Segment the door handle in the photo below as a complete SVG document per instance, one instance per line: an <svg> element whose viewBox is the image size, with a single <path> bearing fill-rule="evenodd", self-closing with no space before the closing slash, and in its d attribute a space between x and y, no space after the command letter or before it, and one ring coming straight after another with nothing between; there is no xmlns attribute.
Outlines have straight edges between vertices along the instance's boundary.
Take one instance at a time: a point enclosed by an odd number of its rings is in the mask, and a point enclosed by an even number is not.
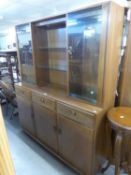
<svg viewBox="0 0 131 175"><path fill-rule="evenodd" d="M57 132L57 126L53 126L54 131Z"/></svg>
<svg viewBox="0 0 131 175"><path fill-rule="evenodd" d="M62 132L62 129L61 128L57 128L57 126L53 126L54 131L58 133L59 134L63 133Z"/></svg>
<svg viewBox="0 0 131 175"><path fill-rule="evenodd" d="M68 54L72 57L72 46L69 46L68 50Z"/></svg>
<svg viewBox="0 0 131 175"><path fill-rule="evenodd" d="M58 128L58 134L62 134L62 129L60 128Z"/></svg>

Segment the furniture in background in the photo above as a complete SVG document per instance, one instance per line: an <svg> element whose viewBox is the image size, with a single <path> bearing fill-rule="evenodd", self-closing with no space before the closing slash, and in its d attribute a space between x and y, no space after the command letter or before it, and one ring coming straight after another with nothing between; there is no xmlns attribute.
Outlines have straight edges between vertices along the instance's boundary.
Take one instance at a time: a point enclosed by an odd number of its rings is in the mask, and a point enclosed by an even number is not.
<svg viewBox="0 0 131 175"><path fill-rule="evenodd" d="M44 19L16 26L18 53L18 57L20 62L22 82L15 85L17 99L19 112L20 122L25 132L31 136L54 154L81 174L88 175L95 175L102 162L107 156L106 152L105 129L106 118L105 115L108 109L114 106L120 51L123 26L124 8L113 2L106 2L97 4L65 14Z"/></svg>
<svg viewBox="0 0 131 175"><path fill-rule="evenodd" d="M7 114L9 109L10 112L10 109L8 107L9 103L11 105L12 109L10 117L10 119L12 119L16 108L17 108L17 105L15 92L12 86L8 86L10 85L6 83L5 82L0 80L1 93L2 99L3 97L6 101L7 108L6 109Z"/></svg>
<svg viewBox="0 0 131 175"><path fill-rule="evenodd" d="M6 102L7 112L11 109L7 107L10 105L8 104L10 104L12 108L10 112L11 112L10 117L10 119L12 119L14 114L15 114L15 110L17 107L16 98L14 88L14 84L19 82L20 80L18 65L18 63L17 54L15 50L0 50L0 96L1 104Z"/></svg>
<svg viewBox="0 0 131 175"><path fill-rule="evenodd" d="M14 83L16 83L20 81L19 73L18 64L17 54L16 51L8 51L4 50L6 51L0 51L0 79L7 83L12 85L13 89L14 87Z"/></svg>
<svg viewBox="0 0 131 175"><path fill-rule="evenodd" d="M116 131L116 136L114 152L115 156L115 175L119 175L120 173L120 168L122 153L121 155L122 151L123 138L126 136L130 136L130 140L131 138L131 108L127 107L117 107L110 109L107 115L108 115L108 119L110 123L112 128ZM125 144L123 149L127 149ZM129 154L131 155L131 149ZM130 172L126 172L130 174L131 172L130 170Z"/></svg>
<svg viewBox="0 0 131 175"><path fill-rule="evenodd" d="M1 86L0 88L0 104L2 104L6 103L6 98L3 92L3 90Z"/></svg>

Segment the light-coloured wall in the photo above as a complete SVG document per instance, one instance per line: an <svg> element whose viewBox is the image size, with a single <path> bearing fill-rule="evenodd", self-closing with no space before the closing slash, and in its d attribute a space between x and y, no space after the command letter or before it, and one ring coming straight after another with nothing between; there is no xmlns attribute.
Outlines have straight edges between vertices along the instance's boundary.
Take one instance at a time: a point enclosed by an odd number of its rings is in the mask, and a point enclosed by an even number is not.
<svg viewBox="0 0 131 175"><path fill-rule="evenodd" d="M12 50L16 49L16 46L15 48L13 44L16 43L16 39L15 28L10 28L5 31L4 32L4 33L0 35L0 50L5 50L9 49Z"/></svg>

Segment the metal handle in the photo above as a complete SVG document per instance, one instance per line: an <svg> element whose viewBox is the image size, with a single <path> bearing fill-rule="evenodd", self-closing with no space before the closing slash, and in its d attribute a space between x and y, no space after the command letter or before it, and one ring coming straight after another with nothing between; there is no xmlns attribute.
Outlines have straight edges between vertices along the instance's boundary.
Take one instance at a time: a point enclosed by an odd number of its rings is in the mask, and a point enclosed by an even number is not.
<svg viewBox="0 0 131 175"><path fill-rule="evenodd" d="M45 103L45 99L43 98L41 98L41 102Z"/></svg>
<svg viewBox="0 0 131 175"><path fill-rule="evenodd" d="M54 131L57 132L57 126L53 126Z"/></svg>
<svg viewBox="0 0 131 175"><path fill-rule="evenodd" d="M77 113L75 112L73 114L75 117Z"/></svg>
<svg viewBox="0 0 131 175"><path fill-rule="evenodd" d="M61 128L57 128L57 126L53 126L54 131L58 133L59 134L63 133L62 132L62 129Z"/></svg>
<svg viewBox="0 0 131 175"><path fill-rule="evenodd" d="M62 134L62 129L60 128L58 128L58 134Z"/></svg>
<svg viewBox="0 0 131 175"><path fill-rule="evenodd" d="M21 90L21 93L24 94L25 92Z"/></svg>
<svg viewBox="0 0 131 175"><path fill-rule="evenodd" d="M72 46L69 46L68 50L68 54L72 57Z"/></svg>

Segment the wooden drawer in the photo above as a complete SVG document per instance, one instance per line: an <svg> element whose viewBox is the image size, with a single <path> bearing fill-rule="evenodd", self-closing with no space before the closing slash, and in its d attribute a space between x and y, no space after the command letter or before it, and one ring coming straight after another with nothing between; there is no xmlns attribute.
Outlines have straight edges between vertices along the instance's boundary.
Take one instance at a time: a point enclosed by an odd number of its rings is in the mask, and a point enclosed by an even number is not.
<svg viewBox="0 0 131 175"><path fill-rule="evenodd" d="M37 92L32 92L32 99L33 101L38 103L43 106L53 111L56 111L56 105L55 100L45 95L36 93Z"/></svg>
<svg viewBox="0 0 131 175"><path fill-rule="evenodd" d="M20 96L27 99L31 99L31 90L27 89L24 87L23 86L19 87L16 86L15 88L16 94L16 96Z"/></svg>
<svg viewBox="0 0 131 175"><path fill-rule="evenodd" d="M95 114L87 113L89 112L84 112L84 111L82 112L73 108L73 107L60 103L58 103L57 106L57 113L62 115L75 121L81 124L86 126L91 129L94 129L95 125Z"/></svg>

